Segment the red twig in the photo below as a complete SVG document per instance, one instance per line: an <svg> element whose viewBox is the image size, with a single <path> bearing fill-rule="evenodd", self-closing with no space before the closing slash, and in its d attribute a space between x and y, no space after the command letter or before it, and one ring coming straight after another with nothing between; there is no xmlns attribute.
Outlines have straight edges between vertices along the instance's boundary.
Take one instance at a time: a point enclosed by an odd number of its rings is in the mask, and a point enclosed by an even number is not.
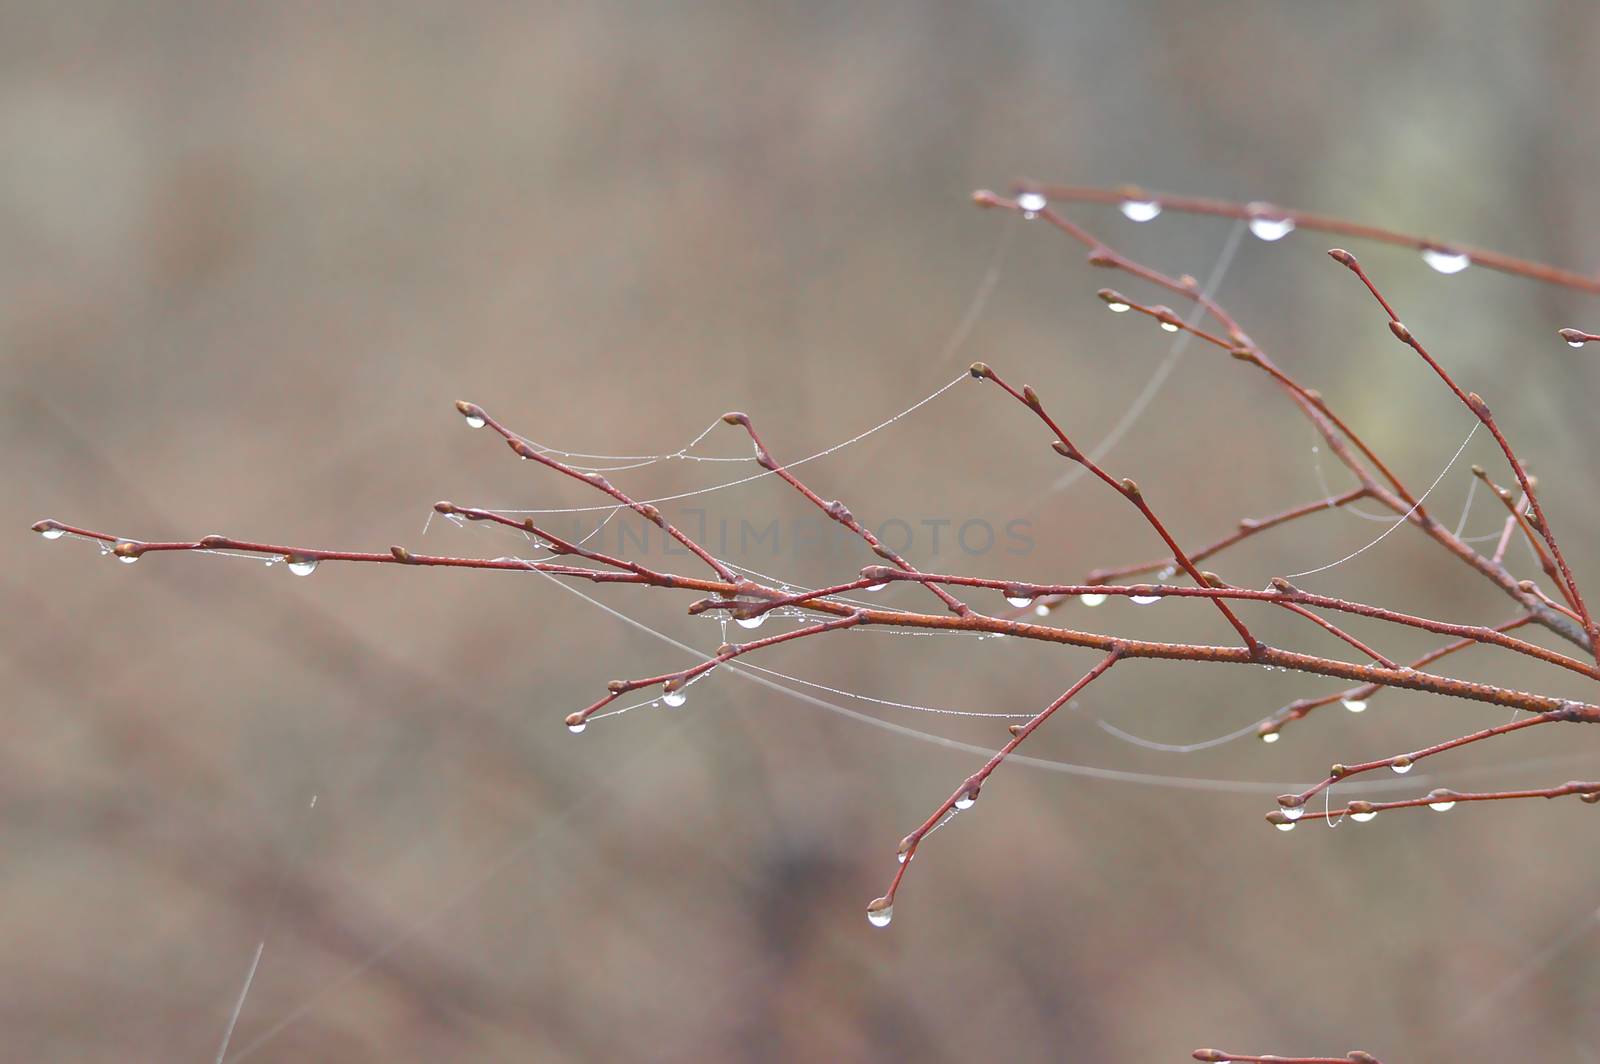
<svg viewBox="0 0 1600 1064"><path fill-rule="evenodd" d="M1383 1064L1377 1058L1361 1050L1353 1050L1344 1056L1336 1057L1316 1057L1238 1054L1210 1049L1196 1049L1192 1055L1195 1060L1223 1064Z"/></svg>

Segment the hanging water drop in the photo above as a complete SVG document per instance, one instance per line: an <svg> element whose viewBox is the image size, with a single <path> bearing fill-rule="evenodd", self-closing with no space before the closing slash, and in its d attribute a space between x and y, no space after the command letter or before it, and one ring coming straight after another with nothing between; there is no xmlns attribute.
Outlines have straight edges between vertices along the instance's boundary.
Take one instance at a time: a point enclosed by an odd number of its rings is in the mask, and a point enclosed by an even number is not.
<svg viewBox="0 0 1600 1064"><path fill-rule="evenodd" d="M675 708L684 705L686 701L686 692L680 689L663 692L660 701L669 707Z"/></svg>
<svg viewBox="0 0 1600 1064"><path fill-rule="evenodd" d="M1292 817L1281 822L1275 823L1275 827L1279 830L1284 832L1293 831L1296 825ZM1285 811L1286 818L1288 811Z"/></svg>
<svg viewBox="0 0 1600 1064"><path fill-rule="evenodd" d="M313 558L300 558L290 557L287 562L288 571L297 576L306 576L315 571L319 563L319 559Z"/></svg>
<svg viewBox="0 0 1600 1064"><path fill-rule="evenodd" d="M1428 796L1430 800L1428 804L1431 811L1444 812L1454 807L1456 803L1452 792L1442 789L1431 792Z"/></svg>
<svg viewBox="0 0 1600 1064"><path fill-rule="evenodd" d="M566 726L569 732L575 735L580 734L586 730L587 724L585 720L580 719L575 721L568 721Z"/></svg>
<svg viewBox="0 0 1600 1064"><path fill-rule="evenodd" d="M1130 220L1141 223L1151 221L1160 215L1162 211L1161 205L1157 201L1137 200L1125 200L1120 205L1120 209L1124 216Z"/></svg>
<svg viewBox="0 0 1600 1064"><path fill-rule="evenodd" d="M1391 764L1391 768L1394 773L1403 775L1410 772L1414 766L1414 762L1408 757L1402 757L1394 760Z"/></svg>
<svg viewBox="0 0 1600 1064"><path fill-rule="evenodd" d="M1375 818L1378 812L1375 809L1365 808L1358 811L1352 811L1348 813L1352 820L1358 823L1362 823L1369 822Z"/></svg>
<svg viewBox="0 0 1600 1064"><path fill-rule="evenodd" d="M1155 603L1160 601L1163 596L1157 595L1132 595L1129 600L1136 605L1146 605Z"/></svg>
<svg viewBox="0 0 1600 1064"><path fill-rule="evenodd" d="M1130 305L1124 302L1116 301L1107 302L1107 309L1114 313L1125 313L1131 309Z"/></svg>
<svg viewBox="0 0 1600 1064"><path fill-rule="evenodd" d="M1164 320L1160 322L1160 328L1170 333L1175 333L1179 331L1180 325L1176 322Z"/></svg>
<svg viewBox="0 0 1600 1064"><path fill-rule="evenodd" d="M1575 349L1584 347L1586 342L1583 340L1576 340L1574 341L1568 341L1568 346ZM47 538L55 538L54 536L50 536L47 532ZM56 530L57 535L61 534L60 530Z"/></svg>
<svg viewBox="0 0 1600 1064"><path fill-rule="evenodd" d="M1031 605L1034 601L1033 597L1024 595L1011 595L1007 594L1006 601L1012 606L1018 608L1024 608Z"/></svg>
<svg viewBox="0 0 1600 1064"><path fill-rule="evenodd" d="M1095 607L1104 603L1107 599L1108 595L1097 593L1086 593L1079 596L1081 602L1084 606L1091 607Z"/></svg>
<svg viewBox="0 0 1600 1064"><path fill-rule="evenodd" d="M269 556L264 561L264 565L267 567L273 567L277 562L279 560L277 556Z"/></svg>
<svg viewBox="0 0 1600 1064"><path fill-rule="evenodd" d="M1029 219L1035 218L1039 212L1045 209L1048 203L1045 196L1035 191L1027 191L1018 195L1016 202L1018 207L1022 210L1024 218Z"/></svg>
<svg viewBox="0 0 1600 1064"><path fill-rule="evenodd" d="M1282 812L1285 818L1290 821L1295 821L1301 818L1304 813L1304 806L1293 806L1291 807L1283 807Z"/></svg>
<svg viewBox="0 0 1600 1064"><path fill-rule="evenodd" d="M954 809L958 811L964 811L972 808L976 801L976 795L971 792L965 792L955 800L953 804Z"/></svg>
<svg viewBox="0 0 1600 1064"><path fill-rule="evenodd" d="M1367 703L1363 700L1347 698L1342 700L1343 707L1350 713L1362 713L1367 707Z"/></svg>
<svg viewBox="0 0 1600 1064"><path fill-rule="evenodd" d="M1449 275L1461 272L1471 264L1471 256L1462 252L1455 252L1440 248L1426 247L1421 250L1422 257L1429 266L1438 272Z"/></svg>
<svg viewBox="0 0 1600 1064"><path fill-rule="evenodd" d="M1295 230L1295 222L1291 218L1281 217L1257 216L1252 218L1249 223L1250 232L1259 239L1268 242L1276 242Z"/></svg>
<svg viewBox="0 0 1600 1064"><path fill-rule="evenodd" d="M882 928L890 925L893 915L893 904L887 898L878 898L869 904L867 911L867 917L872 926Z"/></svg>
<svg viewBox="0 0 1600 1064"><path fill-rule="evenodd" d="M740 626L747 629L752 629L759 628L765 621L768 615L769 610L751 617L735 617L736 623Z"/></svg>
<svg viewBox="0 0 1600 1064"><path fill-rule="evenodd" d="M1261 733L1260 738L1263 743L1272 744L1278 742L1281 736L1279 732L1275 731Z"/></svg>
<svg viewBox="0 0 1600 1064"><path fill-rule="evenodd" d="M66 529L53 526L36 527L36 530L45 540L56 540L62 537L66 534Z"/></svg>
<svg viewBox="0 0 1600 1064"><path fill-rule="evenodd" d="M137 561L140 557L131 541L118 541L112 550L120 562L127 564L131 564Z"/></svg>

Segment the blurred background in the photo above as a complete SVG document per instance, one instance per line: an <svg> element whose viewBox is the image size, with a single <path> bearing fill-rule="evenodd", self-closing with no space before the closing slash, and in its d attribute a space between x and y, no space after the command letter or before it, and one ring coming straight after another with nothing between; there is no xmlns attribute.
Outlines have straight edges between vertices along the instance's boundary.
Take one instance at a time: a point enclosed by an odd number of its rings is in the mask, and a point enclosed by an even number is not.
<svg viewBox="0 0 1600 1064"><path fill-rule="evenodd" d="M26 526L46 516L145 540L222 533L307 546L501 556L519 539L428 518L433 500L547 510L598 500L464 427L451 402L474 399L535 440L571 451L634 456L675 452L726 409L748 410L781 460L827 449L910 407L981 359L1038 389L1081 444L1105 439L1172 355L1171 336L1094 298L1106 278L1059 232L970 205L969 192L1022 177L1275 201L1597 272L1600 8L1590 3L1130 3L673 5L12 3L0 4L0 325L3 358L4 742L0 746L0 1059L215 1060L280 1060L1183 1060L1195 1046L1289 1054L1367 1049L1387 1061L1600 1060L1597 813L1575 802L1506 803L1278 834L1260 819L1289 784L1507 719L1500 708L1385 692L1359 717L1330 706L1265 746L1252 736L1187 754L1129 744L1096 723L1164 745L1221 737L1333 682L1254 670L1139 663L1096 684L1028 744L1043 759L1165 778L1132 782L1013 765L921 851L886 932L862 918L895 869L895 845L982 760L717 673L681 709L643 708L569 736L560 723L613 679L683 668L687 655L534 575L326 564L307 580L255 561L167 554L117 566L82 540L41 541ZM805 467L806 480L874 526L904 521L914 563L982 575L1057 580L1160 554L1148 529L1092 480L1068 483L1038 424L970 381L874 435ZM1417 487L1439 475L1473 420L1404 350L1315 232L1228 247L1235 222L1171 214L1139 226L1107 206L1068 214L1155 268L1207 278L1264 349L1334 404ZM1483 393L1532 465L1579 577L1600 580L1593 357L1560 344L1558 326L1600 327L1600 299L1478 269L1443 277L1405 249L1350 244L1463 386ZM1198 345L1181 356L1104 463L1139 483L1184 543L1350 486L1288 403L1256 373ZM1093 662L1094 654L1038 644L859 631L777 647L754 663L852 695L989 713L1036 711ZM796 584L848 579L871 555L827 539L800 499L769 478L669 505L689 529L781 526L781 542L717 542L730 560ZM1303 586L1463 623L1507 621L1515 606L1409 528ZM1552 727L1430 760L1395 792L1547 785L1596 775L1594 737ZM1332 512L1255 540L1214 567L1250 587L1344 557L1385 526ZM1156 638L1231 639L1200 603L1064 609L1051 622ZM715 621L684 615L692 595L621 587L588 592L653 629L707 651L722 640ZM923 732L994 748L1004 722L935 716L784 682L792 689ZM1450 674L1592 699L1570 679L1479 649L1439 665ZM614 475L640 497L693 491L753 468L673 460ZM1474 462L1504 469L1480 433L1429 499L1447 526L1463 512ZM1258 610L1245 615L1275 639L1332 654L1337 644ZM747 457L737 430L718 428L695 453ZM1397 659L1432 643L1355 625ZM1491 535L1502 523L1480 492L1462 534ZM897 585L882 600L922 609L927 594ZM601 512L561 515L556 530L591 529Z"/></svg>

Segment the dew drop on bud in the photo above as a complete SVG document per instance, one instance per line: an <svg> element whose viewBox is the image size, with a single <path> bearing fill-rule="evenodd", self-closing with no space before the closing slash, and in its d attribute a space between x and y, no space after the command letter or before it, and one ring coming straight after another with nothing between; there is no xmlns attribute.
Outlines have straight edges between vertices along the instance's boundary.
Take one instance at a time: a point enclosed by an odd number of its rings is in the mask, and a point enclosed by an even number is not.
<svg viewBox="0 0 1600 1064"><path fill-rule="evenodd" d="M765 621L768 615L767 611L751 617L736 617L735 620L738 625L747 629L752 629L759 628Z"/></svg>
<svg viewBox="0 0 1600 1064"><path fill-rule="evenodd" d="M1295 821L1301 818L1304 814L1304 810L1303 806L1295 806L1291 807L1283 807L1281 811L1286 819L1290 821Z"/></svg>
<svg viewBox="0 0 1600 1064"><path fill-rule="evenodd" d="M1032 219L1047 206L1046 196L1034 191L1028 191L1019 194L1016 201L1017 205L1022 211L1025 218Z"/></svg>
<svg viewBox="0 0 1600 1064"><path fill-rule="evenodd" d="M666 706L675 708L684 705L686 701L686 694L682 689L664 692L660 699Z"/></svg>
<svg viewBox="0 0 1600 1064"><path fill-rule="evenodd" d="M1410 772L1414 764L1412 760L1408 757L1402 757L1394 761L1391 765L1392 771L1398 774L1405 774Z"/></svg>
<svg viewBox="0 0 1600 1064"><path fill-rule="evenodd" d="M1279 831L1287 832L1295 829L1296 825L1293 818L1289 818L1274 825Z"/></svg>
<svg viewBox="0 0 1600 1064"><path fill-rule="evenodd" d="M66 533L65 529L57 527L46 527L38 530L40 535L47 540L55 540L63 537Z"/></svg>
<svg viewBox="0 0 1600 1064"><path fill-rule="evenodd" d="M127 541L119 541L112 550L119 561L130 565L139 559L139 555L131 550L133 544ZM126 553L124 548L127 548Z"/></svg>
<svg viewBox="0 0 1600 1064"><path fill-rule="evenodd" d="M1025 608L1033 603L1033 598L1028 596L1019 596L1007 595L1006 600L1011 606L1019 608Z"/></svg>
<svg viewBox="0 0 1600 1064"><path fill-rule="evenodd" d="M1421 254L1425 262L1436 271L1447 275L1456 274L1466 269L1471 263L1470 256L1465 253L1430 247L1422 249Z"/></svg>
<svg viewBox="0 0 1600 1064"><path fill-rule="evenodd" d="M311 558L290 558L287 563L288 571L297 576L306 576L315 571L319 563L319 559Z"/></svg>
<svg viewBox="0 0 1600 1064"><path fill-rule="evenodd" d="M1275 217L1260 216L1251 218L1249 225L1250 232L1259 239L1268 242L1274 242L1280 240L1295 230L1295 224L1292 219L1285 217Z"/></svg>
<svg viewBox="0 0 1600 1064"><path fill-rule="evenodd" d="M575 735L580 734L586 730L587 724L585 720L580 719L578 720L569 720L566 725L569 732Z"/></svg>
<svg viewBox="0 0 1600 1064"><path fill-rule="evenodd" d="M1124 313L1130 310L1130 305L1124 302L1116 301L1106 303L1107 309L1114 313Z"/></svg>
<svg viewBox="0 0 1600 1064"><path fill-rule="evenodd" d="M475 429L485 427L486 420L481 414L471 410L463 411L464 419L468 427Z"/></svg>
<svg viewBox="0 0 1600 1064"><path fill-rule="evenodd" d="M1158 202L1141 200L1125 200L1120 205L1120 210L1127 219L1137 222L1148 222L1158 217L1162 211L1162 207Z"/></svg>
<svg viewBox="0 0 1600 1064"><path fill-rule="evenodd" d="M1160 321L1160 328L1170 333L1175 333L1179 331L1180 327L1179 323L1168 321Z"/></svg>
<svg viewBox="0 0 1600 1064"><path fill-rule="evenodd" d="M1106 594L1092 593L1080 594L1080 601L1084 606L1091 607L1095 607L1104 603L1107 599Z"/></svg>
<svg viewBox="0 0 1600 1064"><path fill-rule="evenodd" d="M882 928L890 925L893 915L893 904L886 898L879 898L868 904L867 917L872 926Z"/></svg>
<svg viewBox="0 0 1600 1064"><path fill-rule="evenodd" d="M1359 823L1369 822L1375 818L1377 814L1377 810L1365 809L1357 812L1351 812L1349 815L1352 820Z"/></svg>
<svg viewBox="0 0 1600 1064"><path fill-rule="evenodd" d="M1568 341L1568 346L1575 349L1584 347L1586 341L1580 340ZM55 538L55 537L46 532L47 538ZM54 530L58 536L60 534L60 530Z"/></svg>
<svg viewBox="0 0 1600 1064"><path fill-rule="evenodd" d="M976 795L970 793L964 793L954 801L953 806L957 811L964 811L973 807L976 801Z"/></svg>
<svg viewBox="0 0 1600 1064"><path fill-rule="evenodd" d="M1354 699L1343 699L1342 703L1345 709L1351 713L1361 713L1367 708L1367 704L1364 700Z"/></svg>
<svg viewBox="0 0 1600 1064"><path fill-rule="evenodd" d="M1129 600L1136 605L1149 605L1160 601L1163 596L1155 595L1132 595Z"/></svg>
<svg viewBox="0 0 1600 1064"><path fill-rule="evenodd" d="M1275 731L1261 733L1260 738L1263 743L1271 744L1278 742L1281 736L1279 732Z"/></svg>
<svg viewBox="0 0 1600 1064"><path fill-rule="evenodd" d="M1449 791L1433 791L1429 795L1430 800L1428 804L1430 809L1437 812L1446 812L1455 806L1456 801Z"/></svg>

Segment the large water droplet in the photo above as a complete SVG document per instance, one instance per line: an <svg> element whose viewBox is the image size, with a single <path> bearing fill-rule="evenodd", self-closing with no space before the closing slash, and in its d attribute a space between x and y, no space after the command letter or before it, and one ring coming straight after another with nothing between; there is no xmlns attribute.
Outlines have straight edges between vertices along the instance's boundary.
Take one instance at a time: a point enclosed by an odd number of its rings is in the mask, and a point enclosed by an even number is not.
<svg viewBox="0 0 1600 1064"><path fill-rule="evenodd" d="M1458 273L1466 269L1471 263L1470 255L1462 252L1455 252L1444 249L1431 247L1422 249L1421 254L1428 266L1441 273L1448 275Z"/></svg>
<svg viewBox="0 0 1600 1064"><path fill-rule="evenodd" d="M770 611L767 611L751 617L736 617L735 620L738 625L747 629L752 629L759 628L765 621Z"/></svg>
<svg viewBox="0 0 1600 1064"><path fill-rule="evenodd" d="M313 558L290 558L287 564L288 571L297 576L306 576L315 571L319 563L319 559Z"/></svg>
<svg viewBox="0 0 1600 1064"><path fill-rule="evenodd" d="M1136 605L1146 605L1155 603L1160 601L1163 596L1155 595L1132 595L1129 600Z"/></svg>
<svg viewBox="0 0 1600 1064"><path fill-rule="evenodd" d="M1097 593L1086 593L1079 596L1080 601L1084 606L1091 607L1095 607L1104 603L1107 599L1108 595Z"/></svg>
<svg viewBox="0 0 1600 1064"><path fill-rule="evenodd" d="M1301 818L1304 813L1304 806L1293 806L1291 807L1283 807L1281 810L1285 818L1290 821L1295 821Z"/></svg>
<svg viewBox="0 0 1600 1064"><path fill-rule="evenodd" d="M1281 736L1279 732L1275 731L1263 733L1260 736L1261 742L1270 744L1278 742Z"/></svg>
<svg viewBox="0 0 1600 1064"><path fill-rule="evenodd" d="M135 562L139 559L139 554L135 553L123 553L121 548L130 548L134 545L127 541L118 541L113 550L118 560L123 563L127 564L131 564Z"/></svg>
<svg viewBox="0 0 1600 1064"><path fill-rule="evenodd" d="M1568 341L1568 346L1572 348L1581 348L1585 346L1586 341L1580 340ZM57 535L61 534L60 530L55 530ZM56 538L47 534L46 532L47 538Z"/></svg>
<svg viewBox="0 0 1600 1064"><path fill-rule="evenodd" d="M463 416L468 427L475 429L485 427L486 420L481 414L475 413L465 413Z"/></svg>
<svg viewBox="0 0 1600 1064"><path fill-rule="evenodd" d="M1367 707L1367 703L1363 700L1346 698L1342 700L1342 704L1347 711L1351 713L1362 713Z"/></svg>
<svg viewBox="0 0 1600 1064"><path fill-rule="evenodd" d="M1391 764L1391 768L1394 773L1403 775L1409 773L1414 766L1414 762L1408 758L1399 758Z"/></svg>
<svg viewBox="0 0 1600 1064"><path fill-rule="evenodd" d="M1147 222L1153 220L1161 214L1162 208L1158 202L1141 200L1125 200L1120 205L1121 212L1130 220L1137 222Z"/></svg>
<svg viewBox="0 0 1600 1064"><path fill-rule="evenodd" d="M1377 810L1365 810L1358 812L1351 812L1349 815L1352 820L1359 823L1369 822L1375 818L1377 814Z"/></svg>
<svg viewBox="0 0 1600 1064"><path fill-rule="evenodd" d="M1175 333L1179 331L1180 327L1179 323L1170 321L1160 321L1160 328L1170 333Z"/></svg>
<svg viewBox="0 0 1600 1064"><path fill-rule="evenodd" d="M1117 301L1113 301L1106 304L1108 310L1114 313L1125 313L1131 309L1130 305L1124 302Z"/></svg>
<svg viewBox="0 0 1600 1064"><path fill-rule="evenodd" d="M580 734L586 730L587 722L580 720L581 721L569 722L566 727L570 733L575 735Z"/></svg>
<svg viewBox="0 0 1600 1064"><path fill-rule="evenodd" d="M1429 797L1436 800L1429 801L1429 808L1434 811L1441 812L1447 811L1454 807L1456 803L1455 799L1446 792L1431 792Z"/></svg>
<svg viewBox="0 0 1600 1064"><path fill-rule="evenodd" d="M66 533L65 529L57 527L47 527L39 530L39 534L46 540L55 540L63 537Z"/></svg>
<svg viewBox="0 0 1600 1064"><path fill-rule="evenodd" d="M867 913L867 917L872 926L882 928L890 925L893 915L893 905L885 899L880 898L869 904Z"/></svg>
<svg viewBox="0 0 1600 1064"><path fill-rule="evenodd" d="M1016 201L1018 206L1023 212L1025 218L1032 219L1047 206L1046 196L1034 191L1028 191L1019 194Z"/></svg>
<svg viewBox="0 0 1600 1064"><path fill-rule="evenodd" d="M676 690L667 691L661 696L661 700L666 706L675 708L684 705L686 701L686 692L681 689Z"/></svg>
<svg viewBox="0 0 1600 1064"><path fill-rule="evenodd" d="M1274 826L1279 830L1285 832L1292 831L1296 826L1292 818L1276 824Z"/></svg>
<svg viewBox="0 0 1600 1064"><path fill-rule="evenodd" d="M1024 608L1032 604L1034 600L1031 596L1019 596L1007 595L1006 600L1011 606L1019 608Z"/></svg>
<svg viewBox="0 0 1600 1064"><path fill-rule="evenodd" d="M976 801L976 796L971 793L964 793L954 801L953 806L957 811L964 811L972 808Z"/></svg>
<svg viewBox="0 0 1600 1064"><path fill-rule="evenodd" d="M1249 225L1251 233L1258 238L1267 242L1276 242L1295 230L1295 224L1292 219L1285 217L1273 217L1260 216L1251 218Z"/></svg>

